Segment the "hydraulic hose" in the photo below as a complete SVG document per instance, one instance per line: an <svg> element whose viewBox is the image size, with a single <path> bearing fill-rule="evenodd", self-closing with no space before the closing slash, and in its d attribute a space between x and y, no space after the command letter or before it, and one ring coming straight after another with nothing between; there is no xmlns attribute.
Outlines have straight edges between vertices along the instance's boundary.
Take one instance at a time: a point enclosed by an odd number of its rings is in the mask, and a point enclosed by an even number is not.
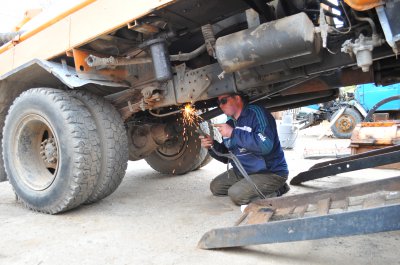
<svg viewBox="0 0 400 265"><path fill-rule="evenodd" d="M266 199L266 197L257 186L248 174L239 160L230 150L226 154L218 152L212 145L210 149L218 156L221 157L229 158L228 159L233 161L237 168L240 173L252 186L253 188L256 192L262 199ZM206 136L206 133L199 127L198 126L197 130L200 135L205 136Z"/></svg>
<svg viewBox="0 0 400 265"><path fill-rule="evenodd" d="M236 166L238 170L242 175L253 187L253 188L262 199L264 199L266 198L251 178L247 173L243 166L237 157L230 151L226 154L221 153L215 150L213 146L212 145L211 149L217 156L224 157L228 158L228 159L233 161Z"/></svg>

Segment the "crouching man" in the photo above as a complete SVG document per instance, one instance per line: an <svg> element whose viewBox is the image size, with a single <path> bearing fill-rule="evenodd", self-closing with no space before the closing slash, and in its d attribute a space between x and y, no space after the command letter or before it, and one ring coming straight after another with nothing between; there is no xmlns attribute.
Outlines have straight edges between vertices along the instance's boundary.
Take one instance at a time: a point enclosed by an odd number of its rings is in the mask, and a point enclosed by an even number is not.
<svg viewBox="0 0 400 265"><path fill-rule="evenodd" d="M209 149L210 155L216 159L224 163L231 162L233 168L219 175L211 182L210 187L212 193L216 196L229 196L235 204L240 205L246 204L260 197L252 185L238 171L235 164L230 161L226 158L217 156L210 148L212 145L217 152L226 153L230 150L240 161L247 173L265 197L273 197L280 196L288 191L289 187L286 183L289 172L282 148L278 137L275 119L268 111L261 107L256 105L247 104L241 95L233 94L226 94L218 97L218 104L221 109L230 119L224 124L218 124L214 125L219 131L224 139L222 144L212 139L209 135L205 136L200 136L202 147Z"/></svg>

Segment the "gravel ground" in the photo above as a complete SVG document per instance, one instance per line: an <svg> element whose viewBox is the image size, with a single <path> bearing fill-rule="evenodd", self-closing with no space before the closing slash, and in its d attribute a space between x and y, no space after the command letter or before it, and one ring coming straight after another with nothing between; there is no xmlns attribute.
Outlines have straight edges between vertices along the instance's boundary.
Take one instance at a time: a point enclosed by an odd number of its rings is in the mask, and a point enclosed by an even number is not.
<svg viewBox="0 0 400 265"><path fill-rule="evenodd" d="M213 228L231 226L240 215L240 209L231 203L228 197L212 197L209 191L209 183L213 177L226 170L226 166L215 161L203 168L183 176L172 176L160 174L151 169L144 161L130 162L125 179L118 190L112 195L98 203L81 207L72 211L54 216L31 212L15 201L15 197L9 184L5 182L0 183L0 264L167 264L338 264L400 264L398 252L400 244L400 231L353 237L253 246L223 250L208 251L199 249L196 246L203 233ZM320 126L305 130L300 133L294 150L285 151L290 170L290 177L322 160L303 160L304 149L339 148L348 146L349 141L326 138L320 141L315 140L322 130ZM385 177L397 176L400 172L395 170L369 169L310 182L303 188L293 187L288 195L347 185Z"/></svg>

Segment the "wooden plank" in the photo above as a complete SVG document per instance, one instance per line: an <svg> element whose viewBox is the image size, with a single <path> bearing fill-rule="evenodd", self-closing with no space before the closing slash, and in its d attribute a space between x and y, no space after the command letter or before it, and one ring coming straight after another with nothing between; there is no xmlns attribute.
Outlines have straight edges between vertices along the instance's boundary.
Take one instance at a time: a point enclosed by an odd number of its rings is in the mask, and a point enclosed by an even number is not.
<svg viewBox="0 0 400 265"><path fill-rule="evenodd" d="M248 219L247 224L259 224L263 223L268 222L274 213L274 209L270 208L261 208L256 212L250 212L248 216Z"/></svg>
<svg viewBox="0 0 400 265"><path fill-rule="evenodd" d="M238 226L239 225L245 220L248 215L248 214L247 212L243 212L236 222L235 221L234 226Z"/></svg>
<svg viewBox="0 0 400 265"><path fill-rule="evenodd" d="M275 216L283 216L291 214L295 208L294 206L290 206L292 207L280 208L276 209L275 212Z"/></svg>
<svg viewBox="0 0 400 265"><path fill-rule="evenodd" d="M330 207L332 209L336 209L338 208L343 209L347 209L349 205L349 202L347 198L346 199L340 200L332 201Z"/></svg>
<svg viewBox="0 0 400 265"><path fill-rule="evenodd" d="M306 211L303 216L304 217L313 217L318 216L317 212L315 211Z"/></svg>
<svg viewBox="0 0 400 265"><path fill-rule="evenodd" d="M318 201L317 206L317 213L320 215L324 215L328 214L330 206L331 200L332 199L328 198L323 200Z"/></svg>
<svg viewBox="0 0 400 265"><path fill-rule="evenodd" d="M390 191L381 191L373 193L363 195L350 197L348 198L349 202L349 205L352 206L362 204L364 205L365 200L366 201L370 201L371 206L372 205L374 204L373 200L379 198L381 198L378 200L385 200L386 196L389 192ZM374 202L377 203L378 203L378 201Z"/></svg>
<svg viewBox="0 0 400 265"><path fill-rule="evenodd" d="M296 207L293 212L293 215L296 215L298 217L303 217L305 212L306 212L307 208L308 208L308 204L304 204L306 205L301 205Z"/></svg>
<svg viewBox="0 0 400 265"><path fill-rule="evenodd" d="M381 196L378 196L374 197L370 197L364 200L363 204L363 208L368 208L379 207L385 205L385 197Z"/></svg>
<svg viewBox="0 0 400 265"><path fill-rule="evenodd" d="M329 214L336 214L345 212L346 211L340 208L335 208L337 209L331 209L329 210Z"/></svg>
<svg viewBox="0 0 400 265"><path fill-rule="evenodd" d="M315 212L317 209L318 205L316 204L309 204L306 211L309 212Z"/></svg>

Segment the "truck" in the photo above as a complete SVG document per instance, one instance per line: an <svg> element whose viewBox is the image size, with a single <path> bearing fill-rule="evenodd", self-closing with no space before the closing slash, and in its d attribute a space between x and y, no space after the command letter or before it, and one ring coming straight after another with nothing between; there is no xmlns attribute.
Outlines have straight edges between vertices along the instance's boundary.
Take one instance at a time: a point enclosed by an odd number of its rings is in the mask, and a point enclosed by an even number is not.
<svg viewBox="0 0 400 265"><path fill-rule="evenodd" d="M400 84L396 84L384 86L378 86L371 84L356 85L354 92L343 93L335 100L328 102L306 106L296 117L297 121L301 124L300 128L303 129L320 124L324 120L332 121L342 110L342 112L335 122L330 126L334 137L342 139L350 139L353 131L357 124L363 121L367 116L368 112L372 110L377 104L383 100L400 95ZM400 118L400 100L394 100L383 104L373 112L381 115L380 120L396 120Z"/></svg>
<svg viewBox="0 0 400 265"><path fill-rule="evenodd" d="M400 63L397 58L400 39L400 27L397 15L400 5L399 0L216 0L76 0L68 1L39 13L15 31L0 34L0 113L2 158L0 162L0 179L9 181L19 201L29 209L45 213L54 214L72 209L80 205L99 201L114 192L123 179L128 161L143 159L154 169L164 174L183 174L201 167L208 158L206 150L201 148L196 131L197 123L184 118L184 113L198 113L203 120L208 120L220 114L216 100L217 95L240 93L248 98L249 102L277 111L328 101L337 97L339 87L365 83L390 84L399 82Z"/></svg>

